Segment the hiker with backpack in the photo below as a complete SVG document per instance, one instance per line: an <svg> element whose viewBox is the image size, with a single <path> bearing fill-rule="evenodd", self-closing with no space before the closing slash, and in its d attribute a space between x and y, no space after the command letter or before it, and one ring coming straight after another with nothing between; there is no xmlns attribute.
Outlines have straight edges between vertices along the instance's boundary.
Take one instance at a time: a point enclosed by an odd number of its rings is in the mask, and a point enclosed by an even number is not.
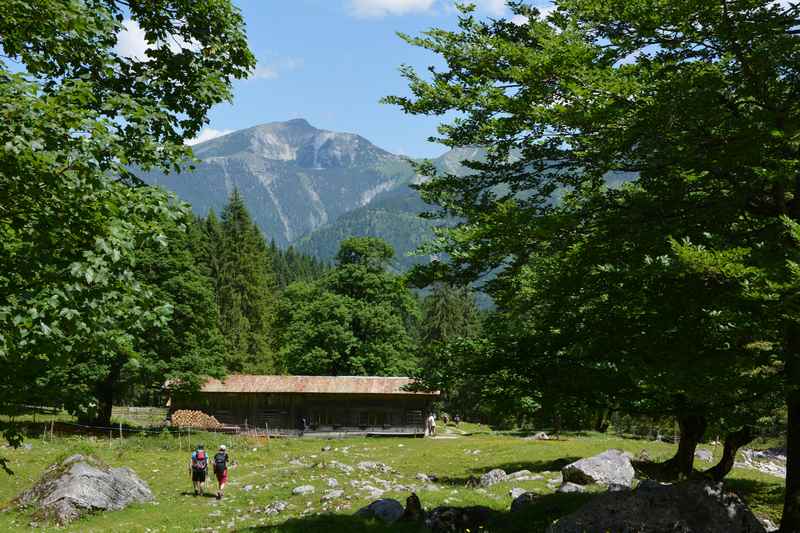
<svg viewBox="0 0 800 533"><path fill-rule="evenodd" d="M228 456L226 447L224 444L219 446L219 450L214 457L213 467L218 483L219 487L216 498L219 500L223 498L225 485L227 484L228 478L228 466L229 456Z"/></svg>
<svg viewBox="0 0 800 533"><path fill-rule="evenodd" d="M199 444L194 452L192 453L189 467L193 483L195 497L199 494L204 495L205 493L205 485L207 473L208 461L207 455L202 444Z"/></svg>

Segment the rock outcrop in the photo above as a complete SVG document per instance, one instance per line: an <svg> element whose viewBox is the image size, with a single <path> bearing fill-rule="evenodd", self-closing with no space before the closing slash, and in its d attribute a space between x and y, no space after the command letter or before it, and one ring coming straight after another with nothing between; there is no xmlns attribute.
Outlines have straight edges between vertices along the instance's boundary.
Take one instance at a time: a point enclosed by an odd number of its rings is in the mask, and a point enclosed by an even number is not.
<svg viewBox="0 0 800 533"><path fill-rule="evenodd" d="M629 454L620 450L612 449L595 456L579 460L568 465L562 469L562 477L565 482L570 482L580 485L585 485L594 483L608 485L614 484L619 485L631 486L635 475L635 471L631 463L631 458Z"/></svg>
<svg viewBox="0 0 800 533"><path fill-rule="evenodd" d="M434 509L430 512L426 521L426 526L435 533L446 533L466 531L480 531L486 528L489 524L491 519L492 513L491 509L482 506L460 507L450 507L442 506Z"/></svg>
<svg viewBox="0 0 800 533"><path fill-rule="evenodd" d="M395 499L379 499L360 509L355 514L363 517L375 517L388 524L395 522L401 518L404 514L405 510L401 503Z"/></svg>
<svg viewBox="0 0 800 533"><path fill-rule="evenodd" d="M656 483L641 483L635 490L605 493L595 497L577 511L560 519L548 528L548 533L582 533L588 531L595 531L651 533L661 532L702 533L764 533L765 528L736 495L724 492L721 485L710 485L696 480L672 485L663 485Z"/></svg>
<svg viewBox="0 0 800 533"><path fill-rule="evenodd" d="M535 502L537 498L537 494L530 492L524 492L515 496L512 494L513 500L510 508L510 512L513 513L519 512Z"/></svg>
<svg viewBox="0 0 800 533"><path fill-rule="evenodd" d="M154 498L147 484L142 480L130 468L111 468L94 458L76 454L49 468L38 482L30 489L22 493L16 500L18 506L36 508L35 515L39 520L51 520L64 525L88 513L104 511L120 510L133 503L151 502Z"/></svg>
<svg viewBox="0 0 800 533"><path fill-rule="evenodd" d="M494 469L480 476L480 483L479 481L481 487L488 487L500 482L507 480L507 475L505 471L501 469Z"/></svg>

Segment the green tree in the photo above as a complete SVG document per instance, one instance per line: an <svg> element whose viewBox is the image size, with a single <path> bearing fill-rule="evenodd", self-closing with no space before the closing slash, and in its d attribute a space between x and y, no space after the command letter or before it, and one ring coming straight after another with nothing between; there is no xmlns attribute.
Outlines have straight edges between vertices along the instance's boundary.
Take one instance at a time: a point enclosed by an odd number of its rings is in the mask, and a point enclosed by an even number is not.
<svg viewBox="0 0 800 533"><path fill-rule="evenodd" d="M563 0L545 21L534 8L515 2L513 10L528 22L478 21L465 9L457 31L433 30L406 40L442 55L447 68L432 71L430 81L404 66L414 96L387 98L410 113L439 114L458 109L462 115L440 128L442 142L450 146L487 146L487 160L468 163L473 175L461 178L422 167L433 179L422 185L423 195L463 222L441 234L440 246L452 259L449 269L428 269L429 278L444 274L469 280L497 269L503 269L491 287L500 302L527 319L542 347L528 356L551 360L554 370L565 366L576 376L596 374L601 380L588 390L634 407L637 396L645 403L662 400L684 418L686 443L676 456L681 472L691 468L690 445L703 432L703 420L727 402L756 404L764 377L787 401L789 463L782 531L800 531L800 435L793 430L800 416L800 339L793 273L798 244L789 236L792 222L800 218L797 81L798 59L798 6L763 0L721 2L640 0L631 1ZM711 408L707 411L690 379L701 374ZM578 273L562 291L551 280L570 277L567 269ZM619 176L633 183L620 188ZM527 290L531 298L514 298ZM659 227L648 235L650 223Z"/></svg>
<svg viewBox="0 0 800 533"><path fill-rule="evenodd" d="M225 347L219 327L219 317L212 280L202 269L201 253L205 240L201 227L193 215L189 215L164 229L168 244L166 249L150 247L137 253L137 275L151 290L156 301L169 302L172 308L171 318L165 328L147 330L135 343L137 351L148 354L136 368L137 372L112 387L117 394L130 391L135 399L142 396L147 399L160 398L164 381L169 380L185 388L196 389L206 376L222 377L225 369Z"/></svg>
<svg viewBox="0 0 800 533"><path fill-rule="evenodd" d="M275 275L277 286L279 290L285 290L288 285L297 281L312 281L321 277L329 268L326 264L312 256L306 255L297 251L294 247L290 246L284 250L279 248L273 239L270 244L271 267Z"/></svg>
<svg viewBox="0 0 800 533"><path fill-rule="evenodd" d="M458 338L469 338L477 336L480 332L480 317L473 293L469 287L459 286L441 282L434 284L431 294L422 301L422 318L420 326L421 341L425 345L437 342L446 342Z"/></svg>
<svg viewBox="0 0 800 533"><path fill-rule="evenodd" d="M270 373L275 371L271 343L271 324L274 312L275 284L267 246L262 234L251 218L238 191L234 190L221 215L219 255L219 265L217 294L220 316L220 328L226 341L228 369L235 372ZM209 224L213 229L213 221Z"/></svg>
<svg viewBox="0 0 800 533"><path fill-rule="evenodd" d="M246 44L242 18L229 1L209 0L188 3L164 0L146 4L108 0L39 0L31 2L2 1L0 23L0 116L4 125L0 133L0 278L0 363L5 373L16 378L2 387L0 408L22 401L46 400L87 416L92 411L104 422L98 390L118 368L131 368L141 356L134 340L145 331L166 326L173 306L158 300L136 273L137 251L145 246L166 246L165 230L184 212L163 193L153 189L127 187L137 181L129 168L180 170L192 153L183 140L196 135L213 105L230 97L231 77L245 77L255 62ZM114 50L126 17L140 25L150 46L144 58L123 57Z"/></svg>
<svg viewBox="0 0 800 533"><path fill-rule="evenodd" d="M408 375L416 365L416 345L413 334L418 318L417 301L406 287L403 279L385 271L394 252L384 242L373 238L351 238L342 243L336 267L315 283L298 282L289 286L283 295L276 324L279 335L280 357L287 370L294 374L355 375Z"/></svg>

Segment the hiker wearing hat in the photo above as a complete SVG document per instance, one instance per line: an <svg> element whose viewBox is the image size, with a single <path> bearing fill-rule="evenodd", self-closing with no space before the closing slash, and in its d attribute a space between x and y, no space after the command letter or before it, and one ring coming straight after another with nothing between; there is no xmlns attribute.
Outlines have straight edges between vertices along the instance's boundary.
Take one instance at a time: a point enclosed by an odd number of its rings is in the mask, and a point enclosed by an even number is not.
<svg viewBox="0 0 800 533"><path fill-rule="evenodd" d="M192 453L189 467L193 483L195 497L199 494L204 495L205 493L205 484L207 472L207 456L203 444L199 444L194 452Z"/></svg>
<svg viewBox="0 0 800 533"><path fill-rule="evenodd" d="M218 481L219 489L217 493L217 500L222 499L225 486L228 480L228 466L229 456L228 456L226 447L224 444L219 446L219 450L214 457L214 472Z"/></svg>

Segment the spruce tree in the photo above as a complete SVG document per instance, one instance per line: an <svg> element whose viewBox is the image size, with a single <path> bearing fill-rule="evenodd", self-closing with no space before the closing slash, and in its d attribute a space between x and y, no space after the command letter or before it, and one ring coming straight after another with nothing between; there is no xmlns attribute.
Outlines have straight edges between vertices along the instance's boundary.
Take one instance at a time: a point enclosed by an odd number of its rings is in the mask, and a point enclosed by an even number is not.
<svg viewBox="0 0 800 533"><path fill-rule="evenodd" d="M227 367L231 372L266 373L275 371L270 343L270 333L275 292L275 284L266 243L260 231L251 219L238 190L234 190L222 214L219 252L219 271L217 275L217 297L220 314L220 328L226 341Z"/></svg>

